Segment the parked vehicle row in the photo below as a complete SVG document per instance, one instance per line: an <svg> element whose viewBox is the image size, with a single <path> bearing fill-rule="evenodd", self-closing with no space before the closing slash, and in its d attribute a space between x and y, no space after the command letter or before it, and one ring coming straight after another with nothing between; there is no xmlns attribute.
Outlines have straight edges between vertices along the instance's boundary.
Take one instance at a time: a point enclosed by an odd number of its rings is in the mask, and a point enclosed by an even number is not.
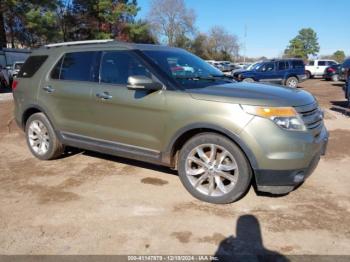
<svg viewBox="0 0 350 262"><path fill-rule="evenodd" d="M29 56L30 52L29 50L25 49L24 49L23 49L2 48L0 51L0 89L2 89L9 88L12 84L13 78L16 77L21 67L28 56Z"/></svg>
<svg viewBox="0 0 350 262"><path fill-rule="evenodd" d="M306 80L305 68L303 60L297 59L275 59L257 63L247 70L241 70L235 71L232 75L234 79L238 81L251 82L256 82L271 83L285 85L289 87L297 87L298 83Z"/></svg>
<svg viewBox="0 0 350 262"><path fill-rule="evenodd" d="M323 77L324 74L327 67L332 66L338 64L336 61L332 60L311 60L305 67L305 72L308 79L310 78L317 77Z"/></svg>
<svg viewBox="0 0 350 262"><path fill-rule="evenodd" d="M226 73L227 72L232 72L233 70L242 69L243 67L243 65L241 64L233 63L229 61L219 61L211 60L207 60L205 61L215 67L221 71Z"/></svg>

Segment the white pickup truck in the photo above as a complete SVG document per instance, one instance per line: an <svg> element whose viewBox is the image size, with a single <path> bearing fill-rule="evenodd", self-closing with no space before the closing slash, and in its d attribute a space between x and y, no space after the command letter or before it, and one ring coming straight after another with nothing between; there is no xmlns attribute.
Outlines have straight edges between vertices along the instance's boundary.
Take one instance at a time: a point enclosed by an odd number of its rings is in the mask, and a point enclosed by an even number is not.
<svg viewBox="0 0 350 262"><path fill-rule="evenodd" d="M305 66L305 73L307 77L307 78L311 78L319 76L323 76L327 67L332 66L330 65L339 64L335 61L333 60L329 60L324 59L320 60L313 60L309 61L308 65Z"/></svg>

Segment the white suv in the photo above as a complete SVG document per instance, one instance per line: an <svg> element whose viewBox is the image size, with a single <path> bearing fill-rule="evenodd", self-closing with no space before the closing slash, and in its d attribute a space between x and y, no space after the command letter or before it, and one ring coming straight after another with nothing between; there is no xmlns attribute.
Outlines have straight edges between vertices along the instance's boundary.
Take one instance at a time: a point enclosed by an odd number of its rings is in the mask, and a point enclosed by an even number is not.
<svg viewBox="0 0 350 262"><path fill-rule="evenodd" d="M313 61L309 61L308 65L305 66L305 73L308 79L316 76L323 76L327 67L331 66L335 64L339 64L336 61L332 60L311 60Z"/></svg>

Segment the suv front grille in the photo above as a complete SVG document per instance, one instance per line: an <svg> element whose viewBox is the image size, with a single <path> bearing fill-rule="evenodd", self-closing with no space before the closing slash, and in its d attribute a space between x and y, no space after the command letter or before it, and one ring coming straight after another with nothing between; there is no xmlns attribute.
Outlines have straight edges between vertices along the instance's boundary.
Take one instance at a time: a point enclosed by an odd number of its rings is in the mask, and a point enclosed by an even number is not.
<svg viewBox="0 0 350 262"><path fill-rule="evenodd" d="M317 103L314 103L309 105L298 107L295 108L304 122L308 130L309 130L315 135L313 136L318 136L320 133L323 126L323 113L321 109L319 108Z"/></svg>

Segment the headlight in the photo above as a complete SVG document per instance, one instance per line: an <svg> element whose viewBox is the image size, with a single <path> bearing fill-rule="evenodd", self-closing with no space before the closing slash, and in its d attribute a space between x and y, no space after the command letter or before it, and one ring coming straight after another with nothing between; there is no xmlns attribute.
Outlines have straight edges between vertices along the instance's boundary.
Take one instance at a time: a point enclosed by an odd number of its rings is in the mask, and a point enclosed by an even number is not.
<svg viewBox="0 0 350 262"><path fill-rule="evenodd" d="M269 119L275 123L275 124L284 129L294 131L305 131L306 128L302 120L296 111L293 107L273 107L253 106L241 105L242 109L247 113L257 116Z"/></svg>

